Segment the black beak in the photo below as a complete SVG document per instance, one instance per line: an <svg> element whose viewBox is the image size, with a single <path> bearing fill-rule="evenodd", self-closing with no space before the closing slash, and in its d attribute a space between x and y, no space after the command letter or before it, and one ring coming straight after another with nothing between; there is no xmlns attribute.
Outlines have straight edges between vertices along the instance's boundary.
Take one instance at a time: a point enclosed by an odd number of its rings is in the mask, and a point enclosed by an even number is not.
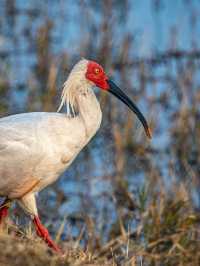
<svg viewBox="0 0 200 266"><path fill-rule="evenodd" d="M108 85L109 83L109 87L108 91L114 95L123 102L136 114L138 118L141 122L143 126L147 136L150 138L152 137L151 131L148 125L146 120L143 115L137 107L125 93L111 80L107 80Z"/></svg>

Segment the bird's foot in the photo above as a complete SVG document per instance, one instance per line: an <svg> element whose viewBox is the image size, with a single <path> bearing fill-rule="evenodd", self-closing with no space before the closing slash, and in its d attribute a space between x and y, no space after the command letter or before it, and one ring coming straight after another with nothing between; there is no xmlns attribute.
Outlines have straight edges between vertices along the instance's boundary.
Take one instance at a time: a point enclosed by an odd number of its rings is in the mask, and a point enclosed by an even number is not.
<svg viewBox="0 0 200 266"><path fill-rule="evenodd" d="M2 223L3 219L7 217L8 215L8 210L10 206L11 202L11 201L6 199L2 205L0 207L0 225Z"/></svg>
<svg viewBox="0 0 200 266"><path fill-rule="evenodd" d="M8 207L4 207L0 209L0 224L1 224L4 218L7 217L8 213Z"/></svg>
<svg viewBox="0 0 200 266"><path fill-rule="evenodd" d="M38 216L35 216L33 220L34 224L36 228L36 231L39 237L41 237L47 244L47 245L55 251L59 253L62 253L61 249L57 246L51 238L48 231L42 224Z"/></svg>

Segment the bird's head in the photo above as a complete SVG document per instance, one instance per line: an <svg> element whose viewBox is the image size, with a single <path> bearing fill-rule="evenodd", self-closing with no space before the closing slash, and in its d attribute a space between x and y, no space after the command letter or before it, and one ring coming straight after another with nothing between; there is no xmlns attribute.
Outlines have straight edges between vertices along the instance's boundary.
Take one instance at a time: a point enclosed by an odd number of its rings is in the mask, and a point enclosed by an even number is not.
<svg viewBox="0 0 200 266"><path fill-rule="evenodd" d="M152 135L151 131L146 120L143 115L138 108L128 96L111 80L108 77L105 73L103 67L97 63L93 61L88 61L85 74L85 78L101 89L109 92L114 95L125 104L136 114L138 118L141 122L145 130L146 134L150 139Z"/></svg>
<svg viewBox="0 0 200 266"><path fill-rule="evenodd" d="M97 63L93 61L88 61L87 68L85 75L86 79L94 83L94 85L104 90L109 90L108 78L104 71L103 67Z"/></svg>

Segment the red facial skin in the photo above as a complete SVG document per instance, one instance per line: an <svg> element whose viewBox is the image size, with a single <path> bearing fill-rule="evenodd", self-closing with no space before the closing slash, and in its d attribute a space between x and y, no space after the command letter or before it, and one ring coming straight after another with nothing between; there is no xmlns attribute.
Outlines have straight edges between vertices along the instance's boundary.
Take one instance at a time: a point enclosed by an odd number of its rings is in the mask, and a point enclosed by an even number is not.
<svg viewBox="0 0 200 266"><path fill-rule="evenodd" d="M98 87L104 90L109 90L109 86L107 82L108 78L105 73L102 67L97 63L93 61L89 61L87 68L86 77L87 79L91 81Z"/></svg>

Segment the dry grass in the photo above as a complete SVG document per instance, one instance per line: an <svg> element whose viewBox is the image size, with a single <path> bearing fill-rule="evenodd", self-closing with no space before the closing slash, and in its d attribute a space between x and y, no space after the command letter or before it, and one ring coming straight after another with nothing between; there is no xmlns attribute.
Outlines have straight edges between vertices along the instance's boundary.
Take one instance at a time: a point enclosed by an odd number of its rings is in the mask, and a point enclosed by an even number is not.
<svg viewBox="0 0 200 266"><path fill-rule="evenodd" d="M145 208L143 208L145 195L144 190L139 197L137 209L133 212L140 216L140 221L133 231L127 230L125 224L128 219L119 215L118 222L119 233L111 236L108 242L97 247L91 247L91 243L88 243L84 248L77 244L77 242L69 241L65 242L60 240L58 241L64 253L64 256L59 256L53 252L36 236L34 231L31 226L23 228L23 232L8 220L1 229L0 240L0 265L12 266L55 265L71 265L76 266L88 265L123 266L144 265L195 266L200 265L200 233L199 226L200 218L198 211L194 210L186 196L181 189L176 189L176 197L169 197L164 191L160 192L155 192L151 191L151 198ZM94 242L92 237L89 242Z"/></svg>
<svg viewBox="0 0 200 266"><path fill-rule="evenodd" d="M115 265L105 257L99 259L95 257L87 251L84 251L80 248L73 248L74 244L72 243L61 243L62 249L64 253L62 256L55 253L49 249L43 241L36 237L35 233L28 229L28 232L24 233L15 226L6 224L6 229L1 229L0 238L0 266L42 266L46 265L53 266L74 266L91 265L98 266L103 265L107 266L111 265Z"/></svg>

